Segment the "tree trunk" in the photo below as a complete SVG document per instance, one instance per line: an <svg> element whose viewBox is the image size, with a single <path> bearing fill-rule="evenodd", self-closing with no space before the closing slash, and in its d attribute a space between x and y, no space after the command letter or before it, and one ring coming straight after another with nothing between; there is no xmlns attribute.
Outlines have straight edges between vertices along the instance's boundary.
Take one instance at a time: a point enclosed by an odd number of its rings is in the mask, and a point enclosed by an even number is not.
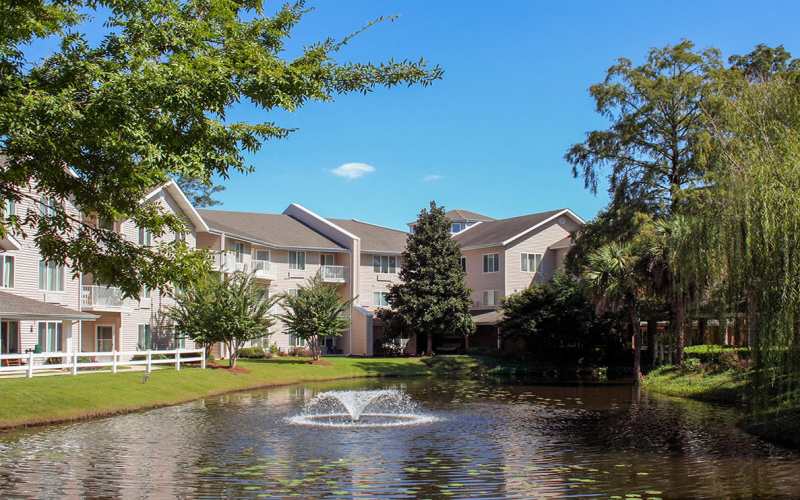
<svg viewBox="0 0 800 500"><path fill-rule="evenodd" d="M639 384L641 380L641 334L638 316L636 312L635 307L631 307L630 313L630 317L632 332L633 362L633 369L634 383Z"/></svg>
<svg viewBox="0 0 800 500"><path fill-rule="evenodd" d="M671 326L674 333L676 345L675 352L675 359L674 361L676 365L682 365L684 357L685 335L685 305L682 297L673 300L673 311L672 324Z"/></svg>
<svg viewBox="0 0 800 500"><path fill-rule="evenodd" d="M432 356L433 354L433 337L431 333L426 334L427 340L427 346L426 355L428 356Z"/></svg>
<svg viewBox="0 0 800 500"><path fill-rule="evenodd" d="M647 322L648 351L649 353L649 370L655 369L657 360L656 351L657 321L652 319Z"/></svg>
<svg viewBox="0 0 800 500"><path fill-rule="evenodd" d="M469 335L465 335L465 341L464 339L465 345L465 352L466 354L468 350L469 352Z"/></svg>

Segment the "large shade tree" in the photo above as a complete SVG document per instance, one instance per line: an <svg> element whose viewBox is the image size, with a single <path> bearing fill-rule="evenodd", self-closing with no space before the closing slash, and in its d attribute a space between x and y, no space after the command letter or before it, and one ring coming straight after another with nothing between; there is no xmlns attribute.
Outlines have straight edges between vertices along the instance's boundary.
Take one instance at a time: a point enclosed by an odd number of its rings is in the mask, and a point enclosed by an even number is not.
<svg viewBox="0 0 800 500"><path fill-rule="evenodd" d="M10 220L0 217L0 235L8 231L33 235L45 259L70 265L74 272L92 272L99 281L120 286L126 294L137 295L143 283L154 289L195 274L199 259L179 244L139 248L113 232L101 230L66 212L62 204L69 199L82 211L106 219L131 219L157 236L166 230L183 231L180 218L159 213L154 205L140 203L147 191L173 178L198 184L200 198L214 193L212 179L228 177L232 172L250 172L245 156L259 150L266 141L283 139L293 131L267 119L270 111L295 111L312 101L330 101L342 94L369 92L378 87L419 84L428 85L442 75L439 67L430 67L423 61L347 62L342 51L359 31L339 39L320 37L299 50L287 50L286 42L309 9L300 0L267 13L261 0L143 0L134 2L73 0L34 0L26 2L3 2L0 6L0 99L0 198L21 201L33 185L50 200L45 214L33 211ZM237 121L229 112L234 105L253 106L252 121ZM55 47L38 60L27 57L26 46ZM99 40L87 33L90 26L106 28Z"/></svg>
<svg viewBox="0 0 800 500"><path fill-rule="evenodd" d="M426 354L433 354L434 340L449 337L465 337L473 333L475 326L469 311L470 305L470 292L465 283L465 274L460 265L461 253L457 243L451 238L449 221L445 215L445 209L432 201L429 208L421 210L414 227L414 231L408 237L406 248L402 255L401 282L391 286L388 301L403 323L409 326L419 339L421 334L426 336Z"/></svg>
<svg viewBox="0 0 800 500"><path fill-rule="evenodd" d="M709 106L708 96L715 74L723 67L717 50L695 51L692 42L684 41L676 45L650 51L644 64L636 66L629 60L624 58L608 69L605 80L589 88L598 112L610 121L608 129L589 132L585 141L571 147L565 157L572 166L573 174L584 179L586 187L596 193L601 178L608 168L608 187L613 199L607 211L618 217L628 215L633 207L651 217L668 219L680 212L690 199L693 190L704 185L706 158L701 154L709 140L706 118ZM684 329L688 296L675 275L677 269L667 268L668 282L675 286L665 288L664 292L671 304L673 332L676 338L676 359L681 363L685 338ZM610 235L609 241L623 239L626 235ZM616 221L627 230L636 224L624 224ZM587 256L593 252L590 247L583 250Z"/></svg>

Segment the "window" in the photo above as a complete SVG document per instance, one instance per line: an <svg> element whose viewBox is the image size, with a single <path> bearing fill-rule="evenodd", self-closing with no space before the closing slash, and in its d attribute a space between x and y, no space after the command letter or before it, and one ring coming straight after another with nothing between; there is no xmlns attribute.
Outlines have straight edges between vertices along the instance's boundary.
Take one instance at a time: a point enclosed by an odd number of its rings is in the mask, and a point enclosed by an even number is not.
<svg viewBox="0 0 800 500"><path fill-rule="evenodd" d="M187 233L183 232L176 232L174 235L174 241L179 242L177 241L185 242L187 237Z"/></svg>
<svg viewBox="0 0 800 500"><path fill-rule="evenodd" d="M138 335L137 350L150 350L152 346L151 326L148 324L138 324Z"/></svg>
<svg viewBox="0 0 800 500"><path fill-rule="evenodd" d="M462 256L460 258L460 263L462 271L465 272L467 271L467 266L466 257Z"/></svg>
<svg viewBox="0 0 800 500"><path fill-rule="evenodd" d="M40 260L39 267L39 289L49 291L64 291L64 270L63 266L52 262L47 262L43 260Z"/></svg>
<svg viewBox="0 0 800 500"><path fill-rule="evenodd" d="M38 322L38 345L41 352L57 352L61 350L63 338L63 326L61 322Z"/></svg>
<svg viewBox="0 0 800 500"><path fill-rule="evenodd" d="M483 255L483 272L488 273L499 272L499 255L495 253L493 254L487 254Z"/></svg>
<svg viewBox="0 0 800 500"><path fill-rule="evenodd" d="M395 274L397 271L397 256L389 256L373 255L373 271L376 273L391 274Z"/></svg>
<svg viewBox="0 0 800 500"><path fill-rule="evenodd" d="M54 198L42 195L40 199L39 206L39 212L41 216L48 217L53 217L56 213L56 208L58 205L57 201Z"/></svg>
<svg viewBox="0 0 800 500"><path fill-rule="evenodd" d="M146 300L150 300L151 298L151 294L152 290L146 285L143 285L142 288L141 292L140 301Z"/></svg>
<svg viewBox="0 0 800 500"><path fill-rule="evenodd" d="M20 353L19 344L20 339L19 336L19 322L15 321L0 321L0 353L5 354L16 354Z"/></svg>
<svg viewBox="0 0 800 500"><path fill-rule="evenodd" d="M139 228L138 233L138 243L143 246L150 246L152 242L152 234L150 229L144 228Z"/></svg>
<svg viewBox="0 0 800 500"><path fill-rule="evenodd" d="M4 256L0 256L0 288L14 288L14 257L9 255Z"/></svg>
<svg viewBox="0 0 800 500"><path fill-rule="evenodd" d="M257 250L255 253L255 259L259 261L269 261L270 259L270 252L267 250Z"/></svg>
<svg viewBox="0 0 800 500"><path fill-rule="evenodd" d="M452 223L451 226L451 233L457 233L462 231L467 226L463 223L460 222L456 223Z"/></svg>
<svg viewBox="0 0 800 500"><path fill-rule="evenodd" d="M245 251L245 244L241 242L234 242L230 245L234 254L236 263L243 263L243 258Z"/></svg>
<svg viewBox="0 0 800 500"><path fill-rule="evenodd" d="M305 270L306 253L301 251L289 251L289 269L301 270Z"/></svg>
<svg viewBox="0 0 800 500"><path fill-rule="evenodd" d="M114 327L109 325L97 325L96 330L96 352L110 352L114 350Z"/></svg>
<svg viewBox="0 0 800 500"><path fill-rule="evenodd" d="M388 292L382 291L377 292L373 292L373 301L375 306L380 307L389 307L388 298Z"/></svg>
<svg viewBox="0 0 800 500"><path fill-rule="evenodd" d="M185 349L186 347L186 337L184 334L178 333L176 331L174 338L174 343L176 347L176 349Z"/></svg>
<svg viewBox="0 0 800 500"><path fill-rule="evenodd" d="M293 335L289 335L289 346L292 347L301 347L305 346L305 341Z"/></svg>
<svg viewBox="0 0 800 500"><path fill-rule="evenodd" d="M335 263L335 259L334 255L330 254L321 254L320 259L320 264L324 266L333 266Z"/></svg>
<svg viewBox="0 0 800 500"><path fill-rule="evenodd" d="M3 203L3 216L7 219L15 214L15 201L11 199L6 199Z"/></svg>
<svg viewBox="0 0 800 500"><path fill-rule="evenodd" d="M496 298L497 300L496 294L496 290L485 290L483 293L483 305L489 306L493 306L497 305Z"/></svg>
<svg viewBox="0 0 800 500"><path fill-rule="evenodd" d="M287 295L292 296L294 297L298 295L298 289L287 289Z"/></svg>
<svg viewBox="0 0 800 500"><path fill-rule="evenodd" d="M534 273L539 271L542 261L543 256L541 254L521 253L521 271L526 272Z"/></svg>

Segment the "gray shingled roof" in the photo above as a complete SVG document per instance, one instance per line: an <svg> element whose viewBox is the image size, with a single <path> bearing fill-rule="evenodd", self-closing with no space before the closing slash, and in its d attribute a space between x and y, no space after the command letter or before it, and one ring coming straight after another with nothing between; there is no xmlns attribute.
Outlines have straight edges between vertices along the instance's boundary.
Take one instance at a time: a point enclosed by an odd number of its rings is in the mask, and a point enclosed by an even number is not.
<svg viewBox="0 0 800 500"><path fill-rule="evenodd" d="M496 219L491 217L467 210L461 209L454 209L446 212L445 215L448 219L455 220L464 220L487 221L491 221Z"/></svg>
<svg viewBox="0 0 800 500"><path fill-rule="evenodd" d="M58 305L5 292L0 292L0 319L40 319L63 320L93 320L99 317L97 315L81 312Z"/></svg>
<svg viewBox="0 0 800 500"><path fill-rule="evenodd" d="M294 218L284 214L271 214L200 209L198 211L211 229L227 233L233 236L239 236L268 244L276 247L327 250L342 250L343 247Z"/></svg>
<svg viewBox="0 0 800 500"><path fill-rule="evenodd" d="M550 211L479 223L453 236L461 247L486 246L499 245L503 242L546 220L564 210L565 209L559 209Z"/></svg>
<svg viewBox="0 0 800 500"><path fill-rule="evenodd" d="M367 252L375 252L400 253L405 249L408 233L402 231L351 219L328 219L334 224L359 237L361 241L361 250Z"/></svg>
<svg viewBox="0 0 800 500"><path fill-rule="evenodd" d="M571 247L573 243L572 242L572 236L567 236L548 247L551 249L567 249Z"/></svg>

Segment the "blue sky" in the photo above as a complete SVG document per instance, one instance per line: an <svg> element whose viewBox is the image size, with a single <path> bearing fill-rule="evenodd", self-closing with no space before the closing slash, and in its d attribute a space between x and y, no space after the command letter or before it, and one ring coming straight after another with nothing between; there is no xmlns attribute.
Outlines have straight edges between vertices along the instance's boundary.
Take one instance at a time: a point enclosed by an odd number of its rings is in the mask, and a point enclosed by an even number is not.
<svg viewBox="0 0 800 500"><path fill-rule="evenodd" d="M579 179L573 179L563 156L568 146L583 139L585 132L604 125L586 91L619 56L641 61L649 48L691 39L701 48L715 46L726 56L749 51L756 43L781 44L800 57L800 31L796 30L800 5L795 2L711 1L664 1L542 2L538 1L308 0L313 8L291 38L294 49L327 36L341 37L380 15L399 15L395 22L382 24L357 37L341 54L341 60L377 62L389 58L425 59L444 68L444 79L427 88L398 88L336 98L335 102L310 104L295 113L268 114L240 105L229 118L276 120L280 125L300 129L284 141L268 143L249 159L257 171L247 176L235 175L225 182L227 189L220 197L223 209L278 212L295 201L325 216L356 218L400 228L432 199L450 208L466 208L499 218L566 206L589 219L608 201L604 191L594 197ZM336 176L332 171L346 163L365 163L374 168L355 180Z"/></svg>

